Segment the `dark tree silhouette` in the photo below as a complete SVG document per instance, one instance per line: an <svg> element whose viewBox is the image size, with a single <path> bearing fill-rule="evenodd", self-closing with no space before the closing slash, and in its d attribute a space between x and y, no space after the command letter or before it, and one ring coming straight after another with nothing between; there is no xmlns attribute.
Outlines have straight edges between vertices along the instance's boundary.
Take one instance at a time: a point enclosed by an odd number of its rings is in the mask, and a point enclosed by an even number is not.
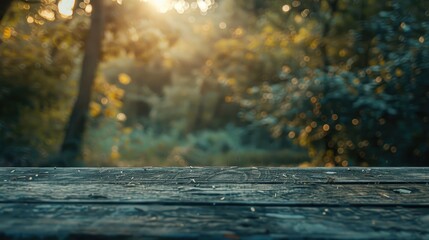
<svg viewBox="0 0 429 240"><path fill-rule="evenodd" d="M81 148L85 129L91 96L92 88L100 59L102 42L104 33L105 17L105 8L102 0L93 0L91 3L93 7L91 18L91 24L85 44L84 57L82 64L78 95L73 107L68 123L61 148L61 160L58 164L67 166L77 164L77 159L81 152Z"/></svg>
<svg viewBox="0 0 429 240"><path fill-rule="evenodd" d="M4 0L0 1L0 23L6 13L10 6L13 1L14 0Z"/></svg>

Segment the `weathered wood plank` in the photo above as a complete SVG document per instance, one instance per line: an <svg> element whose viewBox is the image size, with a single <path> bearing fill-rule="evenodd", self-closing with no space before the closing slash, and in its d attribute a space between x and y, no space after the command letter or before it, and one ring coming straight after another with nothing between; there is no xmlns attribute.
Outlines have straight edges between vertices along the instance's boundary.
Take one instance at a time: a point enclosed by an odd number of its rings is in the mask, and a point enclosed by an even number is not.
<svg viewBox="0 0 429 240"><path fill-rule="evenodd" d="M391 205L416 205L429 207L429 186L421 184L385 184L381 185L375 184L349 184L345 185L337 184L278 184L272 185L262 184L160 184L122 183L118 184L93 182L74 184L76 183L16 182L0 183L0 202L12 202L17 201L26 202L73 201L128 202L132 203L139 202L185 202L230 203L235 202L293 205L300 204L307 204L344 205L357 204L366 205L370 204Z"/></svg>
<svg viewBox="0 0 429 240"><path fill-rule="evenodd" d="M390 239L394 238L415 239L429 239L429 168L336 168L332 169L322 168L299 169L293 168L90 168L86 169L68 168L0 168L0 239L48 239L104 239L177 238L204 239L256 239L310 238L345 239Z"/></svg>
<svg viewBox="0 0 429 240"><path fill-rule="evenodd" d="M7 202L16 201L83 200L145 202L161 201L194 202L260 202L282 204L294 204L298 203L307 204L381 204L424 205L428 204L429 194L429 186L424 179L429 176L429 170L420 168L398 169L333 169L315 168L311 169L267 168L178 168L119 169L113 168L100 169L94 168L84 169L24 168L12 169L1 169L0 192L0 202ZM396 178L393 183L388 177ZM282 179L277 182L272 179Z"/></svg>
<svg viewBox="0 0 429 240"><path fill-rule="evenodd" d="M83 205L79 204L59 205L41 205L37 204L24 207L14 204L0 204L0 234L0 238L15 237L40 237L46 239L60 237L67 239L95 239L112 238L116 239L162 237L179 239L183 238L192 239L222 238L227 239L259 239L294 238L361 239L429 239L429 209L380 208L366 207L355 208L291 207L257 207L213 206L115 205Z"/></svg>
<svg viewBox="0 0 429 240"><path fill-rule="evenodd" d="M179 168L87 168L83 169L75 168L0 168L0 182L15 181L19 181L76 182L112 182L116 183L125 182L156 183L187 183L191 182L204 183L256 183L267 184L300 183L338 183L342 184L371 183L376 183L381 184L388 183L392 184L399 183L429 183L429 168L267 168L263 167L257 168L241 168L231 167L225 168L217 167L203 168L199 167Z"/></svg>

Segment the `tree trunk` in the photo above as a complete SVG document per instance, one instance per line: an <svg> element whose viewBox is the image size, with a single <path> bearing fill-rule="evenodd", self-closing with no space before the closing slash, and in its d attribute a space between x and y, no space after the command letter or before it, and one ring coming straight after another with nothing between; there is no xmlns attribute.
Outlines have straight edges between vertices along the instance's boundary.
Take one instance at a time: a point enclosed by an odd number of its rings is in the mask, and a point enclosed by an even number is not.
<svg viewBox="0 0 429 240"><path fill-rule="evenodd" d="M84 55L81 72L79 90L77 98L70 116L61 148L61 156L62 160L57 164L69 166L77 164L77 157L81 154L81 150L83 139L91 97L92 88L96 74L100 57L104 32L105 16L105 9L103 5L103 0L93 0L91 3L93 7L91 18L91 24L85 44Z"/></svg>
<svg viewBox="0 0 429 240"><path fill-rule="evenodd" d="M4 16L10 7L10 6L13 1L14 0L1 0L0 3L0 24Z"/></svg>

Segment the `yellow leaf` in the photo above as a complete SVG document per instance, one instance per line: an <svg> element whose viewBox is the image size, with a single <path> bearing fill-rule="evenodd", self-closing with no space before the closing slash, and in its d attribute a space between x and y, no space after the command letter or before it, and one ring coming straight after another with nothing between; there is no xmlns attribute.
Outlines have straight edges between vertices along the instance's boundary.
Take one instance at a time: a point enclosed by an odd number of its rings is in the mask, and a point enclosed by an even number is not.
<svg viewBox="0 0 429 240"><path fill-rule="evenodd" d="M99 104L94 102L91 102L90 105L90 116L93 117L97 117L101 112L101 108Z"/></svg>
<svg viewBox="0 0 429 240"><path fill-rule="evenodd" d="M237 84L237 80L234 78L228 78L227 82L228 84L228 85L232 86Z"/></svg>
<svg viewBox="0 0 429 240"><path fill-rule="evenodd" d="M10 38L12 35L12 31L14 30L10 27L6 27L3 32L3 38L6 39Z"/></svg>
<svg viewBox="0 0 429 240"><path fill-rule="evenodd" d="M116 160L120 158L120 154L118 150L116 149L112 149L112 150L110 155L111 159Z"/></svg>
<svg viewBox="0 0 429 240"><path fill-rule="evenodd" d="M398 77L404 76L403 75L403 71L401 69L397 68L395 71L395 75Z"/></svg>
<svg viewBox="0 0 429 240"><path fill-rule="evenodd" d="M109 108L108 108L104 111L104 115L107 117L111 118L115 117L116 114L114 113L116 113L113 109Z"/></svg>
<svg viewBox="0 0 429 240"><path fill-rule="evenodd" d="M124 73L120 73L118 76L118 80L121 84L126 85L127 85L131 82L131 78L128 74Z"/></svg>
<svg viewBox="0 0 429 240"><path fill-rule="evenodd" d="M270 37L272 36L268 37L265 39L265 40L264 44L268 47L273 47L275 46L275 42L274 37Z"/></svg>

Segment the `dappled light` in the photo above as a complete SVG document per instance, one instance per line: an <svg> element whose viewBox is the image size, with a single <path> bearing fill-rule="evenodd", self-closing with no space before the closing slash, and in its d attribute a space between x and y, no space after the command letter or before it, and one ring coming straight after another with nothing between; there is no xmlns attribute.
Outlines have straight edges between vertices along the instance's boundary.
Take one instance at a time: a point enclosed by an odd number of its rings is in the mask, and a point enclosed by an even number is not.
<svg viewBox="0 0 429 240"><path fill-rule="evenodd" d="M190 165L289 166L429 166L429 88L427 80L429 76L429 3L422 1L311 0L307 1L291 0L113 0L109 1L85 0L13 1L0 23L0 164L6 166L73 165L100 166L186 166Z"/></svg>
<svg viewBox="0 0 429 240"><path fill-rule="evenodd" d="M184 14L187 10L194 9L192 10L198 9L202 12L200 13L205 13L216 4L214 0L198 0L194 2L189 2L185 0L140 0L143 2L147 3L157 11L161 13L166 13L170 11L174 11L180 14Z"/></svg>
<svg viewBox="0 0 429 240"><path fill-rule="evenodd" d="M75 0L60 0L58 3L58 10L61 15L65 17L69 17L73 15L73 11L75 3Z"/></svg>

